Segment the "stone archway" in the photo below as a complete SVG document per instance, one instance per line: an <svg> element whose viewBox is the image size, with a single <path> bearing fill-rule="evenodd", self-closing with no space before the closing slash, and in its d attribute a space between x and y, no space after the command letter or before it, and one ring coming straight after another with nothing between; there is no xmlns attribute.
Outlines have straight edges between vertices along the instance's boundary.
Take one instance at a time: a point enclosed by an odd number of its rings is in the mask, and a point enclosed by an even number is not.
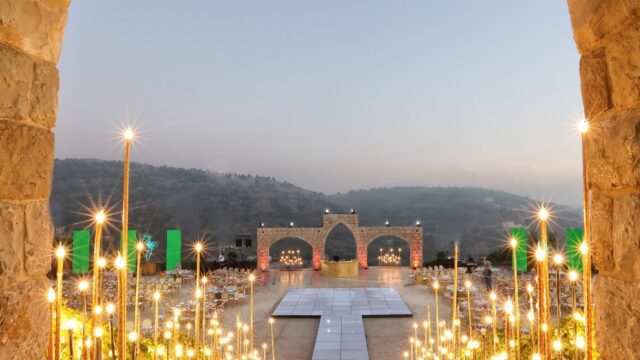
<svg viewBox="0 0 640 360"><path fill-rule="evenodd" d="M406 246L407 257L409 266L412 266L411 261L411 251L410 242L406 239L395 236L389 236L384 235L373 238L368 244L367 247L367 258L370 259L370 254L375 254L380 255L380 254L376 249L384 250L384 248L377 247L373 247L374 243L378 241L378 242L386 239L387 241L398 242L398 241L402 243ZM402 254L401 264L404 264L404 254ZM399 252L405 247L401 245L398 250ZM373 252L371 253L370 252L373 250Z"/></svg>
<svg viewBox="0 0 640 360"><path fill-rule="evenodd" d="M275 252L278 250L278 246L281 250L284 243L290 244L287 246L294 246L300 250L300 257L304 260L303 267L312 266L313 250L313 245L306 240L295 237L284 237L276 240L272 242L269 248L269 257L274 261L278 261L279 257L282 253ZM285 248L284 251L292 249L289 248ZM290 245L295 244L297 245Z"/></svg>
<svg viewBox="0 0 640 360"><path fill-rule="evenodd" d="M368 268L367 253L368 245L377 238L383 236L392 236L404 239L410 244L411 258L410 263L413 268L422 266L422 250L423 228L419 226L412 226L400 227L396 226L360 227L358 214L323 214L323 227L295 228L297 227L257 228L258 268L267 272L269 268L269 247L279 239L287 237L299 237L313 245L313 269L320 269L321 261L324 256L324 252L327 236L337 225L342 224L352 232L356 242L357 256L360 267Z"/></svg>

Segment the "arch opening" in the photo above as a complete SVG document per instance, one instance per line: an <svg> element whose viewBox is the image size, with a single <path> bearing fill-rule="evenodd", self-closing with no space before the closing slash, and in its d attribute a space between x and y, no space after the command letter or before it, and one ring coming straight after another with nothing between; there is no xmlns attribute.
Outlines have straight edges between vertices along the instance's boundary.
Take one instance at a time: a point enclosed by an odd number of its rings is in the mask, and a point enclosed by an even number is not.
<svg viewBox="0 0 640 360"><path fill-rule="evenodd" d="M370 266L411 266L410 245L407 240L396 236L385 235L376 238L367 245L367 261ZM387 261L381 260L380 256L392 255L400 258L399 265L389 261L387 256Z"/></svg>
<svg viewBox="0 0 640 360"><path fill-rule="evenodd" d="M280 269L291 268L311 268L313 265L313 247L305 240L295 237L286 237L276 240L269 248L270 268L276 268ZM291 260L297 257L301 258L301 264L287 267L287 260ZM296 252L290 255L290 251Z"/></svg>
<svg viewBox="0 0 640 360"><path fill-rule="evenodd" d="M357 259L357 245L355 237L352 231L344 224L340 223L331 229L327 236L325 241L324 252L328 259L333 259L338 256L340 260L352 260Z"/></svg>

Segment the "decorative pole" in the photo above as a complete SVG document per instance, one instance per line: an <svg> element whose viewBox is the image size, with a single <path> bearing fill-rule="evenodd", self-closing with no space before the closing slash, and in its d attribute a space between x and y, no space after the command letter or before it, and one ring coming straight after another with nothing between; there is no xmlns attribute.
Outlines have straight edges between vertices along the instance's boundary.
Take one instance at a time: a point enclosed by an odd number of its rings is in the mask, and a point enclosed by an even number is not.
<svg viewBox="0 0 640 360"><path fill-rule="evenodd" d="M125 259L119 252L114 262L114 265L116 269L117 275L121 280L118 284L118 292L120 303L118 303L118 351L117 355L122 358L126 357L126 342L122 342L122 338L127 338L126 329L126 291L122 287L127 285L122 280L123 276L126 280L127 274L127 266ZM123 319L124 319L124 327L120 327ZM124 301L124 306L122 306L122 301ZM123 297L123 292L125 296Z"/></svg>
<svg viewBox="0 0 640 360"><path fill-rule="evenodd" d="M439 317L439 305L438 296L439 282L436 280L433 284L434 291L435 291L436 319L436 345L437 351L439 354L440 350L440 333L439 326L440 328Z"/></svg>
<svg viewBox="0 0 640 360"><path fill-rule="evenodd" d="M49 326L50 326L50 330L48 342L48 353L47 360L53 360L53 356L55 344L54 333L55 335L55 320L56 316L55 309L56 294L54 288L49 288L47 298L48 303L49 303L51 318Z"/></svg>
<svg viewBox="0 0 640 360"><path fill-rule="evenodd" d="M154 303L155 303L154 320L154 332L153 339L154 343L153 352L153 360L157 360L158 344L158 311L160 296L160 292L156 291L155 291L153 295Z"/></svg>
<svg viewBox="0 0 640 360"><path fill-rule="evenodd" d="M456 322L458 313L457 302L458 278L458 252L459 250L457 240L454 244L454 260L453 283L453 289L452 312L452 328ZM454 356L456 359L458 354L456 344L455 328L453 328L454 332L454 335L452 339L452 349L454 353Z"/></svg>
<svg viewBox="0 0 640 360"><path fill-rule="evenodd" d="M194 247L196 254L196 273L195 312L195 323L194 340L196 352L196 360L199 359L199 323L200 325L199 318L200 316L199 311L200 299L201 295L200 286L200 261L201 253L203 249L203 244L199 241L195 243Z"/></svg>
<svg viewBox="0 0 640 360"><path fill-rule="evenodd" d="M88 350L86 348L86 321L87 299L87 295L86 291L88 290L89 285L86 280L81 280L78 285L79 292L82 297L82 304L83 302L82 311L82 328L81 339L82 349L81 358L86 359L88 354Z"/></svg>
<svg viewBox="0 0 640 360"><path fill-rule="evenodd" d="M585 119L579 123L579 129L581 135L583 184L583 204L584 226L584 251L582 251L583 245L581 245L581 250L583 257L583 280L584 304L586 327L586 360L592 360L594 343L593 334L593 318L591 280L591 261L589 251L591 247L590 227L591 227L590 209L591 205L588 180L586 152L587 142L587 135L590 125L588 121Z"/></svg>
<svg viewBox="0 0 640 360"><path fill-rule="evenodd" d="M512 236L510 243L512 250L512 263L513 267L514 289L514 301L515 323L515 335L516 347L515 345L516 358L519 359L520 357L520 320L519 297L518 274L517 263L517 259L518 239Z"/></svg>
<svg viewBox="0 0 640 360"><path fill-rule="evenodd" d="M561 253L557 253L553 256L553 260L556 270L556 301L557 313L556 311L557 319L558 329L560 329L561 317L561 283L560 274L564 260L564 258Z"/></svg>
<svg viewBox="0 0 640 360"><path fill-rule="evenodd" d="M549 216L549 212L544 207L539 210L540 227L541 245L544 255L541 266L542 268L539 276L542 275L542 280L543 290L541 295L542 299L543 317L542 327L544 338L544 353L547 359L551 359L550 322L550 302L549 279L548 251L547 236L547 223Z"/></svg>
<svg viewBox="0 0 640 360"><path fill-rule="evenodd" d="M116 359L115 345L114 330L112 318L113 318L113 314L115 311L115 305L112 303L108 303L106 306L106 310L108 315L109 325L110 334L111 346L111 355L112 359Z"/></svg>
<svg viewBox="0 0 640 360"><path fill-rule="evenodd" d="M504 306L505 316L505 329L506 341L505 343L506 347L506 351L508 355L508 359L511 359L511 325L511 318L513 314L513 303L509 297Z"/></svg>
<svg viewBox="0 0 640 360"><path fill-rule="evenodd" d="M533 297L532 295L533 291L533 287L530 282L527 285L527 293L528 293L530 309L528 315L529 324L532 340L531 342L533 347L538 351L536 340L536 330L534 327L535 311L534 313Z"/></svg>
<svg viewBox="0 0 640 360"><path fill-rule="evenodd" d="M467 280L465 282L466 291L467 295L468 311L468 336L470 342L473 339L472 320L472 314L471 293L471 281Z"/></svg>
<svg viewBox="0 0 640 360"><path fill-rule="evenodd" d="M100 276L101 242L103 224L107 218L103 208L96 213L94 217L95 224L94 245L94 251L93 268L92 297L91 310L95 309L101 298L100 294L101 290L100 281ZM92 329L96 327L96 317L92 315L91 322L91 327Z"/></svg>
<svg viewBox="0 0 640 360"><path fill-rule="evenodd" d="M576 283L578 279L578 275L576 271L570 271L568 275L571 286L572 306L573 328L574 341L577 343L574 349L573 359L576 360L578 355L577 339L578 335L577 330L577 320L575 316L577 313L576 289Z"/></svg>
<svg viewBox="0 0 640 360"><path fill-rule="evenodd" d="M275 322L274 318L270 318L269 320L271 335L271 350L272 360L275 360L275 354L276 352L274 334L274 322Z"/></svg>
<svg viewBox="0 0 640 360"><path fill-rule="evenodd" d="M495 348L497 340L497 320L496 303L497 297L494 291L490 292L490 297L492 309L492 353L495 354L496 350Z"/></svg>
<svg viewBox="0 0 640 360"><path fill-rule="evenodd" d="M129 184L130 162L130 155L131 145L134 138L134 133L131 128L127 128L123 133L124 145L124 162L123 185L123 196L122 200L123 204L122 217L121 244L120 253L125 263L124 269L118 272L119 284L118 305L118 355L122 357L126 356L126 350L127 336L126 331L127 309L127 274L126 263L128 260L128 227L129 205Z"/></svg>
<svg viewBox="0 0 640 360"><path fill-rule="evenodd" d="M66 251L63 245L60 244L56 249L55 253L57 260L57 283L56 310L55 333L56 342L55 349L55 360L59 360L61 355L60 353L61 337L61 328L62 306L62 298L63 276L64 259L66 254Z"/></svg>
<svg viewBox="0 0 640 360"><path fill-rule="evenodd" d="M256 278L256 276L252 273L251 273L248 278L250 286L250 349L253 349L254 335L254 285Z"/></svg>
<svg viewBox="0 0 640 360"><path fill-rule="evenodd" d="M140 326L139 303L139 289L141 272L140 267L142 254L145 248L145 245L143 241L138 241L136 244L136 284L135 288L134 309L134 332L139 335L140 331ZM140 350L140 343L139 338L137 335L134 341L134 346L135 348L134 353L137 354Z"/></svg>

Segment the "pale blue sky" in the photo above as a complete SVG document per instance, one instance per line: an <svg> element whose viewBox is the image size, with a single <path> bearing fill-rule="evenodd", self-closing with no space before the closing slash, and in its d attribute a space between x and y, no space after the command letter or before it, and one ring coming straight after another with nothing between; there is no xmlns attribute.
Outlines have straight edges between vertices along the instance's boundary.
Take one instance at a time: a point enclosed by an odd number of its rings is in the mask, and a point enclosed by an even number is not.
<svg viewBox="0 0 640 360"><path fill-rule="evenodd" d="M566 2L557 0L445 1L124 1L72 1L60 64L61 84L56 156L119 159L122 151L115 145L113 132L121 122L134 121L143 129L144 140L134 151L133 160L156 164L271 176L314 190L330 193L352 189L398 185L464 185L489 187L575 205L580 203L580 169L579 142L572 127L581 110L577 52L573 41Z"/></svg>

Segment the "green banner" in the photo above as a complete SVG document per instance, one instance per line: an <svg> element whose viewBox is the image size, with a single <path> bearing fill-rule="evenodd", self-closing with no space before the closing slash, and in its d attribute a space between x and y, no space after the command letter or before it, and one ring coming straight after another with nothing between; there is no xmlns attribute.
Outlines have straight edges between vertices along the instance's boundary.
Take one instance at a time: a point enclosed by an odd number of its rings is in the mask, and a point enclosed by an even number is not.
<svg viewBox="0 0 640 360"><path fill-rule="evenodd" d="M511 237L517 240L518 244L516 250L516 264L518 272L526 272L528 264L528 243L527 245L528 235L526 228L511 228Z"/></svg>
<svg viewBox="0 0 640 360"><path fill-rule="evenodd" d="M166 267L166 271L171 271L176 269L176 265L181 263L181 230L167 230Z"/></svg>
<svg viewBox="0 0 640 360"><path fill-rule="evenodd" d="M137 231L135 230L128 230L127 241L127 268L129 272L136 272L136 253Z"/></svg>
<svg viewBox="0 0 640 360"><path fill-rule="evenodd" d="M90 230L81 230L79 231L73 231L73 246L72 253L73 251L72 262L72 274L85 274L89 272L89 268L90 262L89 258L90 248Z"/></svg>
<svg viewBox="0 0 640 360"><path fill-rule="evenodd" d="M567 267L571 270L582 272L582 256L580 252L580 245L583 240L583 232L582 228L567 228L566 231L567 263Z"/></svg>

